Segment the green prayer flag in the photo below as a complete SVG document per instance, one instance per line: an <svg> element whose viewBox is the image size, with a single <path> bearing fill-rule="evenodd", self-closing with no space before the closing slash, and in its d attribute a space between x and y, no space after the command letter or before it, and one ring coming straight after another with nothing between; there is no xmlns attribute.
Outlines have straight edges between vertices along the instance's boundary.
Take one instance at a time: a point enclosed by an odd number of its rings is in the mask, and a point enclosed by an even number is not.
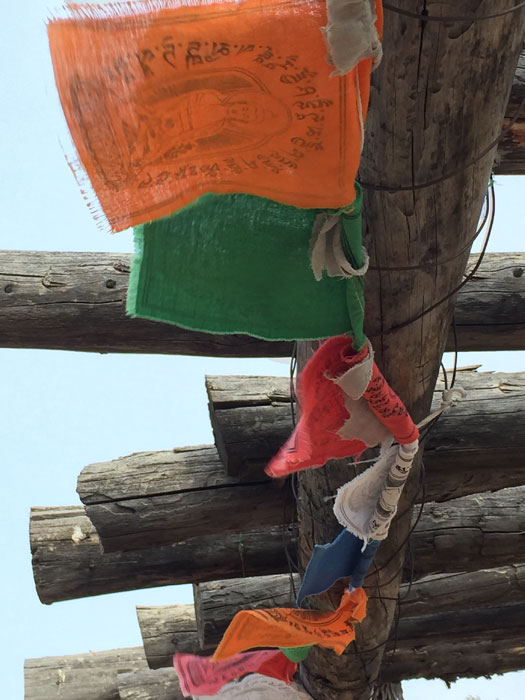
<svg viewBox="0 0 525 700"><path fill-rule="evenodd" d="M304 645L306 646L294 647L281 647L280 650L290 661L297 663L304 661L308 655L309 651L314 645Z"/></svg>
<svg viewBox="0 0 525 700"><path fill-rule="evenodd" d="M219 334L242 333L269 340L302 340L324 338L350 332L359 348L364 344L363 323L364 304L363 281L361 277L340 278L324 276L319 282L315 280L310 264L309 247L312 230L319 209L300 209L263 198L242 194L224 195L206 194L190 205L170 216L135 228L135 254L132 265L126 310L133 316L172 323L185 328ZM362 266L361 191L357 186L358 196L352 205L342 212L342 247L349 261L356 267Z"/></svg>

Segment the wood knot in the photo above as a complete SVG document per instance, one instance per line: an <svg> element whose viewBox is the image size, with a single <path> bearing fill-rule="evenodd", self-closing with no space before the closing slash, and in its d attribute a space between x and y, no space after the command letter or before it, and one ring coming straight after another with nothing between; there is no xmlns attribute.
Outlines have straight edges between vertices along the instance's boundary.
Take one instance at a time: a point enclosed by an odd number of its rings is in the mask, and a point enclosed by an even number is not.
<svg viewBox="0 0 525 700"><path fill-rule="evenodd" d="M513 276L516 278L518 278L522 276L523 274L523 268L519 267L517 267L513 269Z"/></svg>
<svg viewBox="0 0 525 700"><path fill-rule="evenodd" d="M11 284L7 284L4 288L4 292L8 294L13 292L14 288L15 287Z"/></svg>
<svg viewBox="0 0 525 700"><path fill-rule="evenodd" d="M121 260L113 262L113 267L116 271L125 273L129 273L130 271L130 265L127 263Z"/></svg>
<svg viewBox="0 0 525 700"><path fill-rule="evenodd" d="M116 281L112 279L108 279L105 283L106 288L111 289L115 288L116 286Z"/></svg>

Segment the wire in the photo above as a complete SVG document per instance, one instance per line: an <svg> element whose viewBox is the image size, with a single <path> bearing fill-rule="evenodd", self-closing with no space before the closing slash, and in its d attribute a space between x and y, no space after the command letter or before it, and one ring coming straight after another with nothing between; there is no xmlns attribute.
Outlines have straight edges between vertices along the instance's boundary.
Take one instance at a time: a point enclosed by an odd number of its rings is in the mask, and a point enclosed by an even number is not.
<svg viewBox="0 0 525 700"><path fill-rule="evenodd" d="M409 11L387 3L383 2L383 8L389 11L408 17L423 21L446 22L472 22L497 18L516 12L525 7L525 2L522 2L515 6L499 12L485 15L455 16L442 16L423 14Z"/></svg>

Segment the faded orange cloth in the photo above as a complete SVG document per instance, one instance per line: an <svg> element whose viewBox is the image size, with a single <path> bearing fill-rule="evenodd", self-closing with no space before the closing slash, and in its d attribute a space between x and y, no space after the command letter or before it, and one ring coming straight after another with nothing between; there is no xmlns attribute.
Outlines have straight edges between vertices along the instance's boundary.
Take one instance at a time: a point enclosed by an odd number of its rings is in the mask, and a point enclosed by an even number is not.
<svg viewBox="0 0 525 700"><path fill-rule="evenodd" d="M340 655L356 635L352 624L363 620L366 614L367 595L362 587L350 592L344 592L339 607L334 611L322 611L287 608L277 608L261 610L246 610L238 612L233 618L213 656L213 661L220 661L228 658L241 651L257 647L296 647L313 644L329 648Z"/></svg>
<svg viewBox="0 0 525 700"><path fill-rule="evenodd" d="M48 33L57 87L68 126L80 160L112 229L116 231L170 214L207 192L253 194L303 208L340 208L355 200L354 180L359 163L370 85L371 59L365 59L343 77L332 77L321 28L326 22L326 6L321 0L252 0L196 5L168 0L151 4L138 1L105 5L68 5L66 16L49 22ZM377 0L378 29L382 24L381 1Z"/></svg>

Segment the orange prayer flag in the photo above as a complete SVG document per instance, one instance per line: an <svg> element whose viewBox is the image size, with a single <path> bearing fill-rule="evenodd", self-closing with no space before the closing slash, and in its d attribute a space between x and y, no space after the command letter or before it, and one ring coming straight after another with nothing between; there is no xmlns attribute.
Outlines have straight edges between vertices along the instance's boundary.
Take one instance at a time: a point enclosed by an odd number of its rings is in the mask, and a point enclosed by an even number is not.
<svg viewBox="0 0 525 700"><path fill-rule="evenodd" d="M257 647L296 647L312 644L330 648L338 654L342 653L355 636L353 623L359 622L365 617L367 597L363 587L351 592L345 592L336 611L323 611L285 608L277 608L262 610L247 610L238 612L231 622L213 656L213 661L221 661L241 651Z"/></svg>
<svg viewBox="0 0 525 700"><path fill-rule="evenodd" d="M161 0L100 5L69 5L66 17L53 19L47 28L57 87L67 123L82 165L112 229L116 231L173 213L206 192L255 194L297 207L340 208L355 200L354 180L359 162L369 91L371 59L363 60L345 76L332 76L321 28L326 22L326 4L320 0L253 0L196 4ZM378 0L378 27L381 23L381 6Z"/></svg>

